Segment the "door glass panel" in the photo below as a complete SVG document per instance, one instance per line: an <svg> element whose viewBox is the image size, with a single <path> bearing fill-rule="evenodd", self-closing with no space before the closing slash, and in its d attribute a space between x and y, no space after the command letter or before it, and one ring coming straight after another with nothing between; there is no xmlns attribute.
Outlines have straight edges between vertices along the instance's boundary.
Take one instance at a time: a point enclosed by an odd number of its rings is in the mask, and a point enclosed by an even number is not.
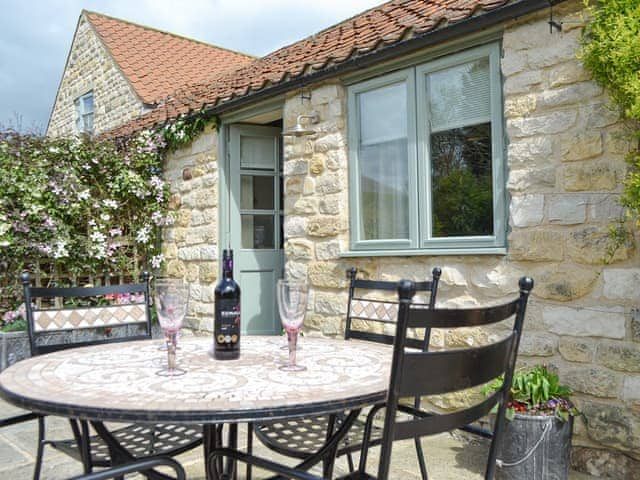
<svg viewBox="0 0 640 480"><path fill-rule="evenodd" d="M256 209L265 210L274 210L274 177L268 176L241 175L241 209L256 210Z"/></svg>
<svg viewBox="0 0 640 480"><path fill-rule="evenodd" d="M242 248L247 249L274 249L275 245L274 226L274 215L269 215L241 214L242 232Z"/></svg>
<svg viewBox="0 0 640 480"><path fill-rule="evenodd" d="M276 155L274 139L271 137L263 137L242 135L240 139L240 164L241 168L250 169L261 169L274 170L275 166Z"/></svg>

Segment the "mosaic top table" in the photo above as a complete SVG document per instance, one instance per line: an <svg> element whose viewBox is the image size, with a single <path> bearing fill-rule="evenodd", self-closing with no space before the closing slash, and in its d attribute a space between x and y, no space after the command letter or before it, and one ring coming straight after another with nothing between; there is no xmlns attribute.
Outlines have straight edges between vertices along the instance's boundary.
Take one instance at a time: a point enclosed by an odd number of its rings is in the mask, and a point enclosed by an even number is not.
<svg viewBox="0 0 640 480"><path fill-rule="evenodd" d="M158 343L151 341L117 343L65 350L21 361L0 373L0 396L16 405L39 413L60 415L89 420L161 423L195 423L240 422L290 417L312 413L330 413L366 406L383 400L387 388L391 359L391 347L368 342L308 337L301 338L297 361L309 369L301 372L284 372L277 367L286 361L287 351L279 349L286 341L281 337L245 336L242 340L242 353L238 360L217 361L211 356L212 341L208 336L181 341L177 363L188 372L179 377L165 377L154 374L166 363L166 352L158 350Z"/></svg>
<svg viewBox="0 0 640 480"><path fill-rule="evenodd" d="M236 360L218 361L212 357L212 341L210 337L184 339L179 343L178 364L188 372L178 377L164 377L155 374L166 364L166 351L158 350L158 343L151 340L108 344L64 350L18 362L0 374L0 396L13 404L38 413L58 415L92 421L102 437L109 436L101 422L167 423L204 424L205 452L221 445L219 425L243 422L266 421L289 417L350 411L353 420L361 408L384 400L388 383L392 352L389 346L355 340L330 339L306 336L299 341L298 363L307 366L307 371L287 372L277 368L287 361L288 352L280 348L286 343L282 337L246 336L242 339L241 357ZM327 449L305 464L312 465L332 448L328 441ZM335 435L333 446L346 431L350 422L345 421L343 430Z"/></svg>

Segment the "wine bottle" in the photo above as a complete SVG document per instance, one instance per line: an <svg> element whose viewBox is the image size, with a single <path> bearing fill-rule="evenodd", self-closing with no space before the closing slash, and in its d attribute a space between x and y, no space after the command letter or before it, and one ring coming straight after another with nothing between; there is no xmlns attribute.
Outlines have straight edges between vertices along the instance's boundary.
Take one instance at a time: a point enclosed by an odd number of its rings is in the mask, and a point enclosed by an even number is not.
<svg viewBox="0 0 640 480"><path fill-rule="evenodd" d="M221 279L215 287L215 293L214 342L214 357L220 360L235 359L239 357L240 353L240 288L233 278L233 251L225 249L223 253L223 273Z"/></svg>

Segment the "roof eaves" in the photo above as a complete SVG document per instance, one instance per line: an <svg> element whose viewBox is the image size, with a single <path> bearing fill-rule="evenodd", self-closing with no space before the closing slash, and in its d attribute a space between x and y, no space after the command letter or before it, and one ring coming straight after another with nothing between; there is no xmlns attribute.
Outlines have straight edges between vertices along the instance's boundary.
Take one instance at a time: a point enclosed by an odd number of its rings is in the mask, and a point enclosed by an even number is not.
<svg viewBox="0 0 640 480"><path fill-rule="evenodd" d="M238 88L224 96L212 98L201 103L199 112L205 111L211 115L216 115L246 106L247 104L284 94L298 88L364 68L444 42L469 34L496 27L500 24L563 2L568 0L519 0L510 2L479 15L475 9L469 16L453 23L444 22L439 18L426 29L408 25L396 42L376 42L377 50L370 47L353 49L338 61L334 58L327 59L322 68L306 68L314 64L304 65L294 71L285 72L280 81L269 83L262 89L246 89L241 93ZM125 125L114 130L114 136L126 136L138 130L167 123L172 117L166 116L157 118L150 117L148 123L142 122L138 125ZM194 108L181 114L187 116L194 114ZM282 48L266 56L271 57L287 47ZM291 45L305 42L308 37ZM263 61L264 57L255 62Z"/></svg>
<svg viewBox="0 0 640 480"><path fill-rule="evenodd" d="M398 43L389 44L377 43L378 49L370 48L361 48L347 56L344 61L338 62L330 58L322 69L315 69L311 72L304 67L298 74L288 76L287 80L273 85L261 90L250 91L245 95L230 99L224 99L216 103L212 113L219 114L257 100L285 93L293 89L370 66L376 63L415 51L432 45L495 26L506 21L514 19L568 0L522 0L492 9L483 15L472 15L454 23L438 21L442 26L436 26L424 32L415 31L412 27L408 27Z"/></svg>

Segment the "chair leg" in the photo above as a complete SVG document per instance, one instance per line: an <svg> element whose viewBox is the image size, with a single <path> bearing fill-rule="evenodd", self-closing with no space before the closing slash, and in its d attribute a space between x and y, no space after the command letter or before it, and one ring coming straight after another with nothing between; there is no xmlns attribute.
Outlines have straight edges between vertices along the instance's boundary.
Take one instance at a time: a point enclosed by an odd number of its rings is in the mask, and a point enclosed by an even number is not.
<svg viewBox="0 0 640 480"><path fill-rule="evenodd" d="M253 447L253 423L249 422L247 425L247 452L250 456L254 453L252 451ZM246 480L251 480L252 469L252 465L249 463L247 463L246 468Z"/></svg>
<svg viewBox="0 0 640 480"><path fill-rule="evenodd" d="M422 480L428 480L428 477L426 465L420 437L414 438L417 457L421 474Z"/></svg>
<svg viewBox="0 0 640 480"><path fill-rule="evenodd" d="M493 437L490 446L485 475L485 480L493 480L495 472L498 442L500 441L505 419L506 399L503 397L496 415L493 431Z"/></svg>
<svg viewBox="0 0 640 480"><path fill-rule="evenodd" d="M75 419L68 419L75 439L79 449L84 473L87 474L92 472L92 462L90 450L89 438L90 438L88 425L87 421L79 421ZM82 428L80 427L79 424L81 424Z"/></svg>
<svg viewBox="0 0 640 480"><path fill-rule="evenodd" d="M43 461L44 448L45 444L45 417L38 417L38 431L37 450L35 463L34 470L33 480L39 480Z"/></svg>
<svg viewBox="0 0 640 480"><path fill-rule="evenodd" d="M80 446L81 450L81 455L84 469L87 474L92 472L93 466L93 461L91 453L90 434L88 422L83 420L81 424L81 436L82 442Z"/></svg>
<svg viewBox="0 0 640 480"><path fill-rule="evenodd" d="M355 467L352 454L351 452L347 452L346 457L347 455L347 459L349 471L351 473L353 473L355 469Z"/></svg>

